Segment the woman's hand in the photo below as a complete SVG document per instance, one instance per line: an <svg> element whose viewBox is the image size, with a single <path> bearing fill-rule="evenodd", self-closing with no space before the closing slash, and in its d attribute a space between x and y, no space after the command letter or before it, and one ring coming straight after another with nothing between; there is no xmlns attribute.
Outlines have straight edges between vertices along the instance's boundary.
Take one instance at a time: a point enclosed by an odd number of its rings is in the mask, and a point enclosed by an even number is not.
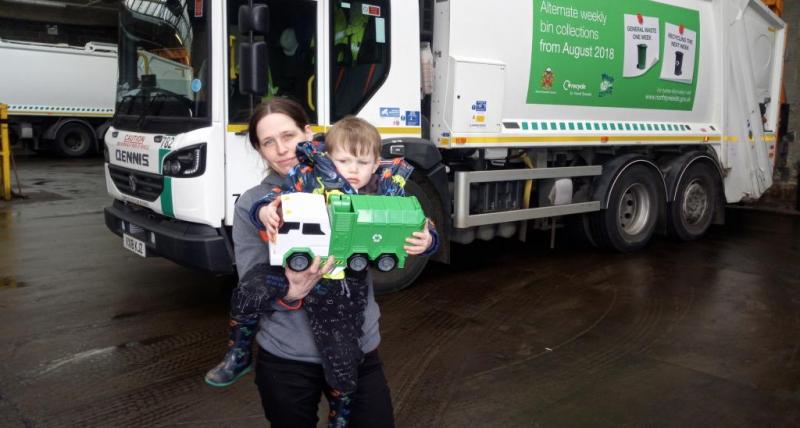
<svg viewBox="0 0 800 428"><path fill-rule="evenodd" d="M283 299L287 302L293 302L304 298L319 281L323 275L328 273L333 269L334 263L334 257L330 255L323 266L318 255L309 267L305 270L301 272L297 272L290 269L285 269L285 274L289 282L289 289L286 295Z"/></svg>
<svg viewBox="0 0 800 428"><path fill-rule="evenodd" d="M282 213L280 209L281 202L281 198L278 197L269 204L260 208L258 213L259 219L265 226L267 234L268 234L270 241L275 243L278 231L282 224Z"/></svg>
<svg viewBox="0 0 800 428"><path fill-rule="evenodd" d="M429 220L426 219L426 221L422 231L413 233L412 236L406 239L406 243L410 245L404 246L405 251L410 255L418 255L424 253L431 246L433 239L429 229Z"/></svg>

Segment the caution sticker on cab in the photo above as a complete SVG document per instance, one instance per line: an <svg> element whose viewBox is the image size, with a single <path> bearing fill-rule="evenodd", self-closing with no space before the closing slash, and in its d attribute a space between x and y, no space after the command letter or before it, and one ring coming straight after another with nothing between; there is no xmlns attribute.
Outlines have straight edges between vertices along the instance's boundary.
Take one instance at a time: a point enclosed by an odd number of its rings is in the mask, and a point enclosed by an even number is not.
<svg viewBox="0 0 800 428"><path fill-rule="evenodd" d="M123 234L123 247L133 252L142 257L146 257L146 247L145 242L135 238L127 234Z"/></svg>

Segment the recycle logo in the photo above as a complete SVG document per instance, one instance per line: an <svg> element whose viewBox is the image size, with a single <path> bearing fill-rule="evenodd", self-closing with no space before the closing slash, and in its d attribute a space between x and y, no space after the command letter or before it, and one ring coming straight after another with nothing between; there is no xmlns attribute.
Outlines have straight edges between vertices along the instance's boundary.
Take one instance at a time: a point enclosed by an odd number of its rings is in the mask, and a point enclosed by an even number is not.
<svg viewBox="0 0 800 428"><path fill-rule="evenodd" d="M377 234L377 233L372 236L372 239L374 243L378 243L382 241L383 238L381 234Z"/></svg>

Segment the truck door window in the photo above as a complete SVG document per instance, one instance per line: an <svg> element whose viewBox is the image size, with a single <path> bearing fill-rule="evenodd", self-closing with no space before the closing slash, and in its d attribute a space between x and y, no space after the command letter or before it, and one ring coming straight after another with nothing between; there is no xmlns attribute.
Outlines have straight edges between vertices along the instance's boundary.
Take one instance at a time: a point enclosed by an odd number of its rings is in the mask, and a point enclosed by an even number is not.
<svg viewBox="0 0 800 428"><path fill-rule="evenodd" d="M384 81L388 73L390 62L390 51L389 4L388 0L378 0L366 2L340 1L332 1L331 20L331 35L332 45L329 50L331 67L331 121L333 122L349 114L356 114L372 96Z"/></svg>
<svg viewBox="0 0 800 428"><path fill-rule="evenodd" d="M324 232L322 231L319 223L304 223L303 226L302 233L306 235L324 235Z"/></svg>
<svg viewBox="0 0 800 428"><path fill-rule="evenodd" d="M254 100L254 106L275 96L286 96L298 101L305 109L312 123L317 123L316 102L316 14L317 2L309 0L266 0L270 15L269 32L266 36L258 35L255 40L267 42L269 68L268 72L267 93L263 98ZM251 115L250 106L250 96L239 93L237 59L239 43L247 36L240 34L237 24L239 5L248 4L248 0L228 0L227 5L227 23L228 101L228 114L230 123L246 123Z"/></svg>
<svg viewBox="0 0 800 428"><path fill-rule="evenodd" d="M140 132L173 134L185 132L210 125L210 105L211 84L209 62L211 55L211 8L209 3L183 1L130 1L122 2L120 8L120 35L118 47L119 75L114 126L120 129Z"/></svg>
<svg viewBox="0 0 800 428"><path fill-rule="evenodd" d="M295 230L299 230L300 228L300 223L298 222L285 222L280 228L278 232L280 234L288 234L290 231Z"/></svg>

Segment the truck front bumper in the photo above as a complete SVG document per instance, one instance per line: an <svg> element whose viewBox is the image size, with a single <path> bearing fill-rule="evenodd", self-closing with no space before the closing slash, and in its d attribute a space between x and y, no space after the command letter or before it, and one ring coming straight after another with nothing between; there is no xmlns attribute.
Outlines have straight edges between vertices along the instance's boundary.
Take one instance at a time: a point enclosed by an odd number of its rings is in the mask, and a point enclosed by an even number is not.
<svg viewBox="0 0 800 428"><path fill-rule="evenodd" d="M232 248L225 236L226 231L208 226L181 221L160 215L146 209L125 204L115 200L113 204L104 209L106 226L119 237L126 233L146 243L147 255L161 256L184 266L217 273L234 273Z"/></svg>

